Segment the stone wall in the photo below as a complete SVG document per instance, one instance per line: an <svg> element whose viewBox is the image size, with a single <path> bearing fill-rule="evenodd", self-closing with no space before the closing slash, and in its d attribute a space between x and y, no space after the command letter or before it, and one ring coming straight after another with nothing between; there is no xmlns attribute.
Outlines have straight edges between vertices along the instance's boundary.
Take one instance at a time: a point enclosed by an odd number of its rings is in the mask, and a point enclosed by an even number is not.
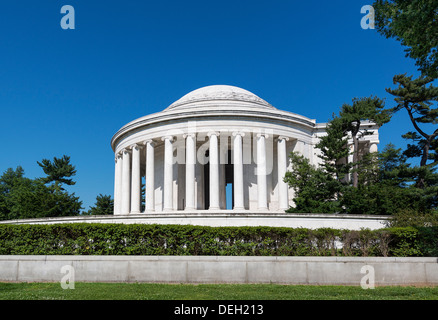
<svg viewBox="0 0 438 320"><path fill-rule="evenodd" d="M327 285L347 285L360 286L363 281L372 277L376 286L399 285L438 285L438 258L431 258L321 257L284 257L186 256L38 256L0 256L0 281L29 282L60 282L66 274L64 266L69 266L70 276L74 271L74 282L145 282L168 283L265 283Z"/></svg>

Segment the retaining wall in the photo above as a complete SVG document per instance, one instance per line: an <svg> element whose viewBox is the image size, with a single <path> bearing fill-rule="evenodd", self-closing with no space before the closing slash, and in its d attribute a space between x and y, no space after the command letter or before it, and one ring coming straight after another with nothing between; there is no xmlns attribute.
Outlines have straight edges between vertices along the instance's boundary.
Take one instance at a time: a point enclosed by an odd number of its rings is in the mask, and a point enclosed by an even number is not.
<svg viewBox="0 0 438 320"><path fill-rule="evenodd" d="M216 256L39 256L35 255L13 256L2 255L0 259L0 281L29 282L59 282L67 274L60 271L65 266L72 266L74 271L74 280L81 282L146 282L169 283L267 283L290 284L330 285L361 285L362 278L372 276L370 266L374 274L374 282L376 286L391 285L438 285L438 258L348 257L280 257Z"/></svg>

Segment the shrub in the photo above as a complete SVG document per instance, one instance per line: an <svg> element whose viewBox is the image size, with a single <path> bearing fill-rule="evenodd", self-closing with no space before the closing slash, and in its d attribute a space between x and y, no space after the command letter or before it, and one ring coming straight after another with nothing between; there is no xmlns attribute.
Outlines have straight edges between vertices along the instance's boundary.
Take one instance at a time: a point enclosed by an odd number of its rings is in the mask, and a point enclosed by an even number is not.
<svg viewBox="0 0 438 320"><path fill-rule="evenodd" d="M377 230L366 229L357 231L323 228L314 230L301 228L261 227L214 227L183 225L109 224L78 224L30 225L0 225L0 254L5 255L196 255L261 256L417 256L438 256L438 227L396 227Z"/></svg>

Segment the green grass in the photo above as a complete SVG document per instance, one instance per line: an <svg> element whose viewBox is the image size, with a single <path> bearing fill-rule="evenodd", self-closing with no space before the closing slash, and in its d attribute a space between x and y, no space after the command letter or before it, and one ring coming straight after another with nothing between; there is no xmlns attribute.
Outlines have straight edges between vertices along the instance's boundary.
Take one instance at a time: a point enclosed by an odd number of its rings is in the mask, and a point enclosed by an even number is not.
<svg viewBox="0 0 438 320"><path fill-rule="evenodd" d="M366 290L356 286L314 286L292 285L256 284L201 284L197 285L185 284L158 284L136 283L85 283L75 282L75 289L62 289L59 283L0 283L0 300L438 300L438 287L378 287Z"/></svg>

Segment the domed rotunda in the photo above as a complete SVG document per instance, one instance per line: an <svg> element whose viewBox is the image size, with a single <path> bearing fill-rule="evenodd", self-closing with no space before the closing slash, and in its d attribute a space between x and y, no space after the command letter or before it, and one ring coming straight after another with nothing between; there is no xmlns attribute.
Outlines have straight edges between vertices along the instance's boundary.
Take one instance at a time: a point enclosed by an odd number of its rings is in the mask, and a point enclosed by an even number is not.
<svg viewBox="0 0 438 320"><path fill-rule="evenodd" d="M278 109L251 92L234 86L213 84L190 92L160 112L144 116L125 125L112 137L111 144L115 157L114 215L146 214L198 213L205 209L210 213L282 213L293 204L294 193L283 180L287 170L291 170L289 155L293 150L299 152L315 164L319 164L318 149L314 148L325 131L326 124L300 115ZM378 137L378 127L370 123L364 123L369 133L361 139L360 144L362 152L377 151Z"/></svg>

